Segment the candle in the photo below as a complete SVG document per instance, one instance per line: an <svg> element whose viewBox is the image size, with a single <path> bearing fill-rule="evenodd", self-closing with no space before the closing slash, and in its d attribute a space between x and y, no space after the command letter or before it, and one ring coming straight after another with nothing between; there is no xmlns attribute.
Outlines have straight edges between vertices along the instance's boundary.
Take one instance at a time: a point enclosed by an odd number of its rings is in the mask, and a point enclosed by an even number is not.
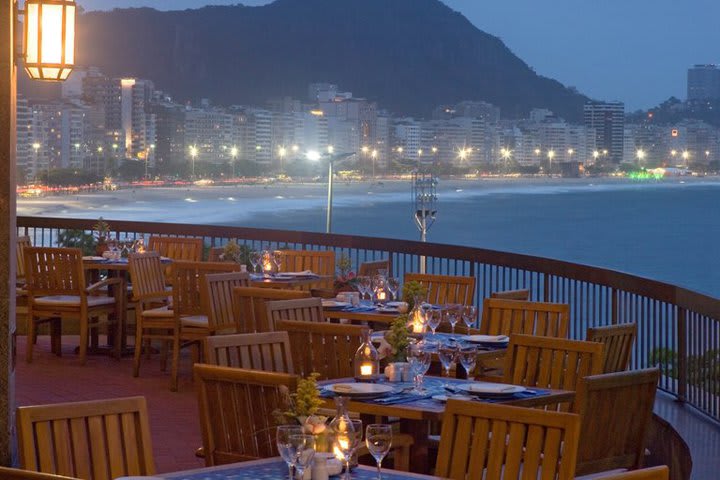
<svg viewBox="0 0 720 480"><path fill-rule="evenodd" d="M270 261L267 261L263 262L263 271L268 273L272 272L273 268L271 263Z"/></svg>
<svg viewBox="0 0 720 480"><path fill-rule="evenodd" d="M361 376L371 376L373 373L373 365L371 364L364 364L360 366L360 372Z"/></svg>
<svg viewBox="0 0 720 480"><path fill-rule="evenodd" d="M377 293L377 300L380 301L384 301L387 299L387 295L385 291L386 290L379 290Z"/></svg>
<svg viewBox="0 0 720 480"><path fill-rule="evenodd" d="M337 445L334 446L333 452L336 458L340 460L345 460L345 455L344 457L343 451L347 451L349 444L348 439L344 435L337 438Z"/></svg>
<svg viewBox="0 0 720 480"><path fill-rule="evenodd" d="M426 322L424 317L424 313L421 308L415 308L413 312L412 323L412 329L413 333L424 333L425 329Z"/></svg>

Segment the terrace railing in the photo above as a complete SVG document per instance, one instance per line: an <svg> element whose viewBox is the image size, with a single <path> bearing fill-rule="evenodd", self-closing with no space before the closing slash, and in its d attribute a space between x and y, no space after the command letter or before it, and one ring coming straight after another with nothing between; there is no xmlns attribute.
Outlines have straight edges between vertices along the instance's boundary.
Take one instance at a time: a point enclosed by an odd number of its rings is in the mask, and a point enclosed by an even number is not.
<svg viewBox="0 0 720 480"><path fill-rule="evenodd" d="M156 235L204 237L206 246L221 246L232 239L252 249L285 248L318 250L327 249L349 256L356 268L361 262L390 258L392 275L401 278L407 272L417 272L423 257L427 273L475 276L478 284L475 301L478 305L494 291L525 288L530 290L532 299L570 304L571 310L570 337L584 340L587 327L629 322L637 322L638 335L631 363L634 369L660 364L663 372L660 387L720 422L720 300L673 285L616 271L545 258L469 247L360 236L206 225L191 225L108 220L116 238L131 240ZM30 236L35 245L55 246L62 230L75 229L91 232L95 220L17 217L18 233Z"/></svg>

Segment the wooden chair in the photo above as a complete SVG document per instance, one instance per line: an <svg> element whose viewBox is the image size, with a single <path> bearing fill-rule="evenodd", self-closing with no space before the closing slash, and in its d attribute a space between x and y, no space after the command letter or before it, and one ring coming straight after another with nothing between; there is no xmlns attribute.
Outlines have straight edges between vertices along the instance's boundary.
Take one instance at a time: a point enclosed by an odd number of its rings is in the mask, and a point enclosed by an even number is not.
<svg viewBox="0 0 720 480"><path fill-rule="evenodd" d="M530 289L518 289L516 290L507 290L503 291L491 292L490 298L496 298L509 300L530 301Z"/></svg>
<svg viewBox="0 0 720 480"><path fill-rule="evenodd" d="M125 309L125 288L123 278L109 278L87 287L82 262L82 253L79 249L69 248L25 247L24 254L28 300L28 327L26 347L26 362L32 361L35 334L37 325L46 322L50 322L53 354L61 355L61 322L73 318L79 320L80 340L79 353L80 363L85 365L90 331L104 325L108 326L108 334L114 333L114 355L119 359L121 344L121 324ZM103 289L110 286L114 287L112 298ZM104 295L94 295L99 292Z"/></svg>
<svg viewBox="0 0 720 480"><path fill-rule="evenodd" d="M208 303L208 327L212 334L220 334L235 333L239 332L238 323L239 314L237 306L233 303L233 289L239 287L248 287L250 280L249 272L231 272L205 275L204 283L205 293Z"/></svg>
<svg viewBox="0 0 720 480"><path fill-rule="evenodd" d="M307 376L314 372L320 373L319 379L326 379L350 377L354 377L353 362L354 355L362 342L362 335L367 332L367 327L356 325L335 324L324 322L309 322L303 321L282 320L276 323L277 330L287 332L290 340L293 363L296 373L303 376Z"/></svg>
<svg viewBox="0 0 720 480"><path fill-rule="evenodd" d="M637 469L643 466L646 433L651 421L657 386L660 374L658 368L610 373L583 377L578 380L573 412L581 416L581 440L579 445L576 474L581 475L605 471L620 468Z"/></svg>
<svg viewBox="0 0 720 480"><path fill-rule="evenodd" d="M4 480L81 480L77 478L51 474L42 473L25 470L6 467L0 467L0 478Z"/></svg>
<svg viewBox="0 0 720 480"><path fill-rule="evenodd" d="M32 246L30 236L18 236L16 243L16 324L27 321L28 303L27 292L26 287L24 253L25 248Z"/></svg>
<svg viewBox="0 0 720 480"><path fill-rule="evenodd" d="M533 387L576 391L579 380L584 376L602 374L603 360L603 345L598 343L528 335L511 335L505 360L503 383ZM549 410L558 408L562 411L570 411L571 405L564 403L557 406L548 406Z"/></svg>
<svg viewBox="0 0 720 480"><path fill-rule="evenodd" d="M193 345L212 334L209 317L210 313L209 301L206 289L202 288L205 283L206 276L211 274L236 272L240 270L240 265L230 262L191 262L177 261L173 263L172 274L173 311L175 322L174 337L172 343L171 391L177 391L180 346Z"/></svg>
<svg viewBox="0 0 720 480"><path fill-rule="evenodd" d="M202 260L203 252L203 238L183 237L155 236L150 236L147 250L157 252L162 256L170 258L177 261L194 261L198 262ZM168 282L172 282L171 270L172 266L165 266L165 275Z"/></svg>
<svg viewBox="0 0 720 480"><path fill-rule="evenodd" d="M427 302L437 305L448 304L453 304L472 305L475 291L475 277L421 274L417 273L406 273L404 277L404 282L417 281L427 287Z"/></svg>
<svg viewBox="0 0 720 480"><path fill-rule="evenodd" d="M276 326L278 321L285 320L293 320L309 322L324 322L325 320L323 312L322 299L314 297L299 299L272 301L266 302L267 314L267 318L270 325L275 326L274 330L279 330Z"/></svg>
<svg viewBox="0 0 720 480"><path fill-rule="evenodd" d="M132 291L132 300L137 304L136 313L136 328L133 373L135 377L139 376L142 350L144 345L149 355L152 339L161 340L163 344L163 361L161 365L162 370L165 370L167 344L174 339L176 324L173 312L169 307L171 292L167 290L164 272L164 268L161 263L161 257L158 252L151 251L143 253L131 253L128 257L128 264L130 275L133 280Z"/></svg>
<svg viewBox="0 0 720 480"><path fill-rule="evenodd" d="M294 374L289 336L286 331L211 336L204 340L205 354L205 362L212 365Z"/></svg>
<svg viewBox="0 0 720 480"><path fill-rule="evenodd" d="M654 467L631 471L600 476L594 476L595 480L666 480L670 479L668 467L663 465Z"/></svg>
<svg viewBox="0 0 720 480"><path fill-rule="evenodd" d="M211 247L208 251L208 257L207 261L212 262L219 262L223 261L222 256L224 252L224 247Z"/></svg>
<svg viewBox="0 0 720 480"><path fill-rule="evenodd" d="M88 480L110 480L120 476L137 475L153 475L155 471L146 403L144 397L130 397L113 399L23 407L17 409L18 446L21 467L28 470L77 477Z"/></svg>
<svg viewBox="0 0 720 480"><path fill-rule="evenodd" d="M574 414L542 411L524 408L450 399L446 405L435 472L435 476L457 480L474 479L499 480L535 478L569 480L574 477L579 431L579 417Z"/></svg>
<svg viewBox="0 0 720 480"><path fill-rule="evenodd" d="M276 426L274 411L285 411L289 406L289 395L296 390L296 376L290 374L233 368L201 364L195 364L194 371L199 407L200 419L206 465L210 466L249 460L272 457L278 455L275 438Z"/></svg>
<svg viewBox="0 0 720 480"><path fill-rule="evenodd" d="M630 363L633 345L637 332L637 325L634 323L627 323L597 327L590 327L587 331L587 340L603 343L605 346L605 358L604 373L623 371L627 369Z"/></svg>
<svg viewBox="0 0 720 480"><path fill-rule="evenodd" d="M386 275L390 277L391 269L390 259L384 259L378 261L362 262L358 269L358 276L368 276L372 277L378 274L384 269Z"/></svg>
<svg viewBox="0 0 720 480"><path fill-rule="evenodd" d="M318 275L323 276L328 276L327 280L316 282L312 288L332 288L335 274L335 255L334 251L328 250L319 251L305 250L282 250L281 272L293 272L309 270ZM309 286L302 289L310 290Z"/></svg>
<svg viewBox="0 0 720 480"><path fill-rule="evenodd" d="M490 335L500 335L523 334L567 338L569 326L569 305L552 303L532 302L494 298L485 298L483 304L483 310L479 328L481 334Z"/></svg>
<svg viewBox="0 0 720 480"><path fill-rule="evenodd" d="M244 333L267 332L274 330L274 325L268 321L266 303L270 301L298 299L310 297L310 293L305 291L278 289L273 289L258 287L238 287L233 290L233 301L237 309L238 333Z"/></svg>

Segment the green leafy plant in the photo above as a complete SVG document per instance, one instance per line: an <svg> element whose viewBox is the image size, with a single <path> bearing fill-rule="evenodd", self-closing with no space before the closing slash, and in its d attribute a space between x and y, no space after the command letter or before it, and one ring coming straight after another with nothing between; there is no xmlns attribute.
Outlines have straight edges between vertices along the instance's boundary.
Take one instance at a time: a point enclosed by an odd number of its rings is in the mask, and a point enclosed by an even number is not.
<svg viewBox="0 0 720 480"><path fill-rule="evenodd" d="M250 265L250 255L252 251L247 245L240 245L233 239L228 242L224 247L222 257L224 261L231 261L239 264Z"/></svg>
<svg viewBox="0 0 720 480"><path fill-rule="evenodd" d="M417 281L410 281L404 283L402 293L403 299L409 306L409 310L413 310L415 303L415 298L419 298L424 299L427 295L427 287L421 283Z"/></svg>
<svg viewBox="0 0 720 480"><path fill-rule="evenodd" d="M92 228L99 243L105 243L109 239L110 233L110 225L102 218L104 217L99 217L97 221Z"/></svg>
<svg viewBox="0 0 720 480"><path fill-rule="evenodd" d="M351 270L352 268L352 263L349 257L345 254L341 254L337 262L337 274L334 280L334 287L335 291L339 291L348 287L354 287L358 280L355 272Z"/></svg>
<svg viewBox="0 0 720 480"><path fill-rule="evenodd" d="M388 356L389 362L400 362L405 361L410 340L409 333L407 326L408 318L408 314L404 314L397 317L392 323L390 329L385 335L385 339L392 349L392 350Z"/></svg>
<svg viewBox="0 0 720 480"><path fill-rule="evenodd" d="M80 248L84 255L95 255L96 240L93 234L77 229L68 229L66 230L61 230L58 234L57 244L61 247L72 248Z"/></svg>

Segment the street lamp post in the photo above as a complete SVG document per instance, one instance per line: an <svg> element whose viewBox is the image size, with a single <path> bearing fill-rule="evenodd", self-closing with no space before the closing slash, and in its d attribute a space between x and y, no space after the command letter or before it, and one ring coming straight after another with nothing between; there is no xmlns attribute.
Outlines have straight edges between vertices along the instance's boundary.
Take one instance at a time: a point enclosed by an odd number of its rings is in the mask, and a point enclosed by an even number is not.
<svg viewBox="0 0 720 480"><path fill-rule="evenodd" d="M375 171L375 167L376 159L378 155L378 151L374 148L371 153L372 165L372 173L373 181L375 181L376 176Z"/></svg>
<svg viewBox="0 0 720 480"><path fill-rule="evenodd" d="M333 192L333 168L335 162L350 157L356 153L351 153L333 154L334 150L333 146L328 146L328 154L327 158L328 162L328 179L327 202L326 227L326 233L331 233L332 227L332 214ZM316 162L322 160L322 155L316 151L310 151L306 153L306 158L311 161Z"/></svg>
<svg viewBox="0 0 720 480"><path fill-rule="evenodd" d="M284 172L284 158L287 153L286 147L282 146L281 145L278 149L278 155L280 159L280 172Z"/></svg>
<svg viewBox="0 0 720 480"><path fill-rule="evenodd" d="M189 151L191 157L192 171L192 177L194 180L195 176L195 162L198 152L197 148L195 145L191 145L193 146L190 146Z"/></svg>
<svg viewBox="0 0 720 480"><path fill-rule="evenodd" d="M642 149L638 149L636 152L636 156L638 160L638 164L640 165L642 163L646 156L646 152Z"/></svg>
<svg viewBox="0 0 720 480"><path fill-rule="evenodd" d="M236 161L238 153L238 149L235 145L231 148L232 168L232 177L236 179Z"/></svg>
<svg viewBox="0 0 720 480"><path fill-rule="evenodd" d="M555 151L551 149L551 150L548 151L548 161L549 159L548 166L548 176L551 176L552 174L552 163L553 159L555 156Z"/></svg>

